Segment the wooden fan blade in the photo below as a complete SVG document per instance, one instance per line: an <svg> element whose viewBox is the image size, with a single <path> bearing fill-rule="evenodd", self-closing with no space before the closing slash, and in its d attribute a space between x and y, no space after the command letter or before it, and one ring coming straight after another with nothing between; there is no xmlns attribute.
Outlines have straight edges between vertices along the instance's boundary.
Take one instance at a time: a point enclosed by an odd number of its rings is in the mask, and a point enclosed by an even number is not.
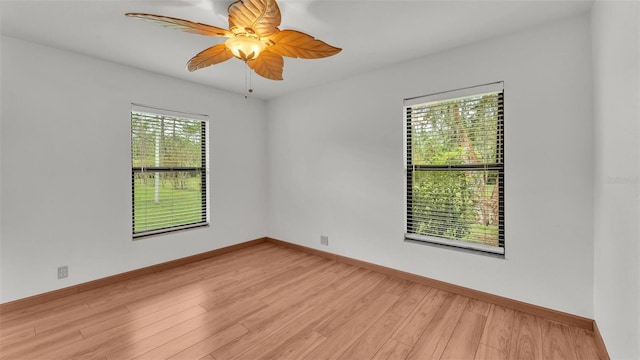
<svg viewBox="0 0 640 360"><path fill-rule="evenodd" d="M223 62L229 59L233 56L231 52L223 42L222 44L218 44L204 50L188 61L187 67L190 72L206 67Z"/></svg>
<svg viewBox="0 0 640 360"><path fill-rule="evenodd" d="M262 52L261 52L259 56L254 60L247 61L247 65L255 71L259 75L265 78L273 80L283 80L282 71L283 73L284 61L281 55L272 52L268 49Z"/></svg>
<svg viewBox="0 0 640 360"><path fill-rule="evenodd" d="M282 30L273 34L269 39L276 44L268 48L273 52L288 57L310 59L322 58L334 55L340 52L341 50L311 36L302 32L294 30Z"/></svg>
<svg viewBox="0 0 640 360"><path fill-rule="evenodd" d="M218 37L230 37L234 35L227 30L214 26L190 21L182 19L159 15L138 13L127 13L126 16L139 18L157 23L164 26L174 28L183 31L196 34Z"/></svg>
<svg viewBox="0 0 640 360"><path fill-rule="evenodd" d="M279 7L275 0L237 0L228 7L229 18L229 27L232 32L237 33L254 33L259 37L266 37L271 35L278 31L278 27L281 21L281 15Z"/></svg>

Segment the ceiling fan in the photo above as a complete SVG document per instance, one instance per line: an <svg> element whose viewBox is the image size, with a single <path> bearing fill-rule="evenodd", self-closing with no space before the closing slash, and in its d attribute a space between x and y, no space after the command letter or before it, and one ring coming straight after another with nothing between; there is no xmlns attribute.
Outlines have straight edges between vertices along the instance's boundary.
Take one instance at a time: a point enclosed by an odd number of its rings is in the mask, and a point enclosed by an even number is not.
<svg viewBox="0 0 640 360"><path fill-rule="evenodd" d="M166 16L140 13L128 13L124 15L151 21L187 32L208 36L229 38L223 43L217 44L202 51L187 62L187 70L192 71L223 62L233 57L242 60L259 75L265 78L275 80L283 80L282 74L284 65L283 56L295 58L313 59L327 57L339 53L341 49L332 46L305 33L294 30L280 30L281 16L279 6L275 0L237 0L228 6L228 14L229 30L214 26Z"/></svg>

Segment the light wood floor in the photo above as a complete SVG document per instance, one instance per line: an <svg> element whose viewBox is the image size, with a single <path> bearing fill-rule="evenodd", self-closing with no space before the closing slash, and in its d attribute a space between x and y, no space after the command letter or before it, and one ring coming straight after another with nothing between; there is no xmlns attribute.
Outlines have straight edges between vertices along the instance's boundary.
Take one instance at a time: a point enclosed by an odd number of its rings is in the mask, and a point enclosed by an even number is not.
<svg viewBox="0 0 640 360"><path fill-rule="evenodd" d="M21 310L1 314L0 359L6 359L251 359L599 359L593 333L583 329L568 326L516 311L294 250L265 243L188 265L59 299Z"/></svg>

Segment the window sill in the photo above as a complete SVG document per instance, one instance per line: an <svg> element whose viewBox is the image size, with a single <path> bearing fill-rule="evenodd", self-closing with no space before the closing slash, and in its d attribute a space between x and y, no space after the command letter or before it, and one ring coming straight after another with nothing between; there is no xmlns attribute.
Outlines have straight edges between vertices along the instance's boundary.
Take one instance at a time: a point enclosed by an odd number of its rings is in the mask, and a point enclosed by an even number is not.
<svg viewBox="0 0 640 360"><path fill-rule="evenodd" d="M477 254L505 259L505 255L504 248L497 247L479 244L470 243L440 238L411 234L405 234L404 241L410 243L432 246Z"/></svg>
<svg viewBox="0 0 640 360"><path fill-rule="evenodd" d="M153 230L141 233L133 234L132 236L134 241L150 237L153 237L173 233L178 231L182 231L199 228L204 227L209 227L209 223L195 223L197 224L192 224L169 228L163 229Z"/></svg>

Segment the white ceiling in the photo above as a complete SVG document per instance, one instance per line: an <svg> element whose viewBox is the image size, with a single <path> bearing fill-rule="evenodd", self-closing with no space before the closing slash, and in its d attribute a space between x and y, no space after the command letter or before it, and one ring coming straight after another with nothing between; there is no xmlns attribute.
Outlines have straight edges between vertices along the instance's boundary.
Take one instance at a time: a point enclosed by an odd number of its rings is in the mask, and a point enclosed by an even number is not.
<svg viewBox="0 0 640 360"><path fill-rule="evenodd" d="M343 50L337 55L329 58L310 60L285 58L284 81L267 80L253 74L252 81L255 97L267 99L404 61L537 25L557 19L588 11L593 0L526 1L522 0L484 1L383 0L279 0L282 17L281 29L294 29L303 31ZM245 92L245 63L235 59L190 73L186 69L186 62L198 52L225 39L208 37L182 32L123 15L127 12L142 12L181 18L227 28L226 8L232 1L223 0L70 0L14 1L0 0L0 10L2 34L95 57L237 93Z"/></svg>

